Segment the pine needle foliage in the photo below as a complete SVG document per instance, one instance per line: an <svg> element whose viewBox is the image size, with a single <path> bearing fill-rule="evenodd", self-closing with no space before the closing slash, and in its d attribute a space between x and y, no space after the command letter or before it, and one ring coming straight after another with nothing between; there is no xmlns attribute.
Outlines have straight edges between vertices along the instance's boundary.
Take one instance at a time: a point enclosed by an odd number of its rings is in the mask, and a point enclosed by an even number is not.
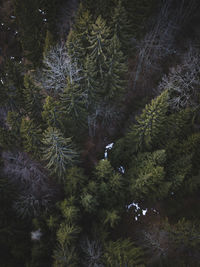
<svg viewBox="0 0 200 267"><path fill-rule="evenodd" d="M43 158L47 163L47 168L51 170L53 174L54 173L57 174L60 179L64 179L64 175L67 169L67 167L71 166L76 162L77 158L78 155L73 146L71 138L65 138L59 130L55 128L50 127L45 131L44 136L42 142L44 146L43 149Z"/></svg>

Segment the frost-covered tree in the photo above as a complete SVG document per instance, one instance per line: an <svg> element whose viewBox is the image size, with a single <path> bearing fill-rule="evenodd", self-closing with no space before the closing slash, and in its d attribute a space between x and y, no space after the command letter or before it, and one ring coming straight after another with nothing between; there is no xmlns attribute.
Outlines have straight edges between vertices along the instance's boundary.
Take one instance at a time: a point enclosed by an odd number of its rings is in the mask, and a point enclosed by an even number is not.
<svg viewBox="0 0 200 267"><path fill-rule="evenodd" d="M185 2L185 0L179 1L179 5L175 8L173 6L173 1L164 0L160 8L158 14L154 18L153 23L150 21L151 29L147 31L146 35L140 41L136 41L135 45L137 50L137 62L136 67L134 71L134 77L133 88L134 90L138 81L142 76L143 81L146 81L148 78L144 79L144 75L148 75L155 70L158 76L158 72L162 69L160 64L167 56L176 54L175 45L176 36L180 31L181 27L187 22L188 22L196 8L196 1Z"/></svg>
<svg viewBox="0 0 200 267"><path fill-rule="evenodd" d="M67 47L63 44L58 44L50 49L46 54L43 61L44 67L42 70L42 75L38 75L40 76L39 81L41 85L47 92L48 93L55 95L63 91L67 84L67 78L69 79L70 83L77 81L81 79L80 74L80 70L77 66L76 62L72 62L72 61L67 52Z"/></svg>

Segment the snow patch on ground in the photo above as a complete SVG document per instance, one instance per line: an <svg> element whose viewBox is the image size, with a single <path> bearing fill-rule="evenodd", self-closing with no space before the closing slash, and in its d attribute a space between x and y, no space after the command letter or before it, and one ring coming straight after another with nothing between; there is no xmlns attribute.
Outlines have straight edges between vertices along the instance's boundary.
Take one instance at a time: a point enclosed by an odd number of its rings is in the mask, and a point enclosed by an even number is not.
<svg viewBox="0 0 200 267"><path fill-rule="evenodd" d="M31 234L31 239L35 241L39 241L42 235L42 233L40 229L39 229L35 231L32 231Z"/></svg>
<svg viewBox="0 0 200 267"><path fill-rule="evenodd" d="M125 172L125 170L123 166L120 166L118 170L122 173L124 174Z"/></svg>
<svg viewBox="0 0 200 267"><path fill-rule="evenodd" d="M115 143L111 143L109 144L105 147L104 158L107 159L108 154L108 150L112 149L112 148L114 144Z"/></svg>
<svg viewBox="0 0 200 267"><path fill-rule="evenodd" d="M134 207L136 212L141 212L139 215L138 213L136 217L135 215L135 219L137 222L138 218L138 217L142 216L141 215L145 216L148 210L147 208L145 209L141 209L143 208L139 207L138 203L134 203L134 202L130 204L127 206L127 209L131 209L129 208Z"/></svg>

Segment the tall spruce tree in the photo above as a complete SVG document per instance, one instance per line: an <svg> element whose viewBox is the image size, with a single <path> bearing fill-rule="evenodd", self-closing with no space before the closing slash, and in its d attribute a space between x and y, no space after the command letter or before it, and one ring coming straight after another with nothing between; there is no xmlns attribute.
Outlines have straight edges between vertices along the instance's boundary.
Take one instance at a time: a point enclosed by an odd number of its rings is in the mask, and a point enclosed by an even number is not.
<svg viewBox="0 0 200 267"><path fill-rule="evenodd" d="M33 121L27 118L23 118L21 123L20 132L22 140L23 146L26 152L30 152L31 153L35 156L39 156L41 152L41 147L42 131L40 127Z"/></svg>
<svg viewBox="0 0 200 267"><path fill-rule="evenodd" d="M53 174L54 173L57 174L60 179L64 179L64 175L67 169L67 167L72 166L77 159L78 154L75 150L71 140L71 138L65 138L59 130L55 128L50 127L44 132L44 137L42 141L43 145L43 158L47 163L47 168L51 170Z"/></svg>
<svg viewBox="0 0 200 267"><path fill-rule="evenodd" d="M122 45L122 49L125 54L129 51L131 44L132 32L132 28L130 22L128 18L128 13L125 8L122 0L119 0L117 5L114 10L114 14L113 14L111 22L111 26L110 26L114 36L115 33Z"/></svg>
<svg viewBox="0 0 200 267"><path fill-rule="evenodd" d="M42 104L43 96L42 96L40 88L35 85L32 78L29 74L26 74L24 78L24 88L25 86L24 93L25 109L28 114L28 116L36 122L41 121Z"/></svg>
<svg viewBox="0 0 200 267"><path fill-rule="evenodd" d="M127 239L121 240L123 239L119 239L115 241L110 241L105 244L104 263L105 261L106 266L110 267L115 266L136 266L145 266L144 263L144 254L141 248L135 246L134 243Z"/></svg>
<svg viewBox="0 0 200 267"><path fill-rule="evenodd" d="M96 67L98 74L98 78L100 79L101 83L101 87L103 87L104 83L104 79L106 72L108 68L107 63L108 58L107 49L108 45L109 47L110 35L110 29L107 27L105 19L104 21L100 15L96 20L94 24L92 26L91 32L88 38L90 43L89 48L88 46L89 55L94 62L96 63Z"/></svg>
<svg viewBox="0 0 200 267"><path fill-rule="evenodd" d="M119 40L116 34L115 33L112 39L111 38L110 45L108 51L108 57L109 55L108 62L108 72L105 78L105 99L112 100L116 100L116 98L120 99L123 95L125 91L126 87L125 75L127 74L128 70L126 59L121 50L121 48Z"/></svg>
<svg viewBox="0 0 200 267"><path fill-rule="evenodd" d="M161 136L165 130L166 121L167 119L166 115L168 107L168 93L169 92L165 91L160 95L152 100L150 104L147 104L143 110L141 115L136 117L136 124L133 125L130 132L127 137L131 144L133 144L133 149L137 150L139 149L148 148L148 149L161 143L162 143L162 138Z"/></svg>

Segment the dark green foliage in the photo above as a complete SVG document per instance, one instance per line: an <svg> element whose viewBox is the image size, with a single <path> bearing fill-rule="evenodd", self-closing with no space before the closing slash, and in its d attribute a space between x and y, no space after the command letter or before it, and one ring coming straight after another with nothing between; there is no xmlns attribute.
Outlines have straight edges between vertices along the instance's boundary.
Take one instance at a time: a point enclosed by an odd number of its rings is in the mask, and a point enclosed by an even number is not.
<svg viewBox="0 0 200 267"><path fill-rule="evenodd" d="M43 57L45 57L50 49L51 49L54 44L54 40L52 35L50 31L48 30L47 29L46 35L44 47L43 52Z"/></svg>
<svg viewBox="0 0 200 267"><path fill-rule="evenodd" d="M7 120L6 120L8 127L8 129L3 131L2 133L4 137L2 138L7 138L9 139L5 142L9 145L8 146L13 148L12 146L20 147L21 143L20 131L21 119L22 119L18 112L13 112L9 111L7 115Z"/></svg>
<svg viewBox="0 0 200 267"><path fill-rule="evenodd" d="M101 16L99 16L96 20L92 27L89 39L90 44L88 50L89 50L89 54L92 60L96 62L96 64L97 78L98 78L102 81L101 86L103 86L103 80L105 76L106 72L105 71L107 68L107 59L108 61L107 54L107 48L109 44L110 38L110 29L106 26L106 22L103 20Z"/></svg>
<svg viewBox="0 0 200 267"><path fill-rule="evenodd" d="M137 117L136 118L136 124L132 126L131 130L127 137L128 138L130 143L134 145L132 149L136 151L140 149L146 148L149 149L153 146L155 146L161 143L162 143L162 135L165 130L165 128L167 117L166 115L168 106L168 93L169 92L165 91L163 93L156 98L151 101L151 104L146 105L145 109L143 110L141 115Z"/></svg>
<svg viewBox="0 0 200 267"><path fill-rule="evenodd" d="M79 195L87 180L87 178L84 174L82 169L75 166L76 167L69 168L66 173L65 178L65 186L64 188L66 195L70 196L75 195L79 196Z"/></svg>
<svg viewBox="0 0 200 267"><path fill-rule="evenodd" d="M42 117L43 121L47 124L47 126L51 127L62 128L63 120L62 112L61 111L59 102L54 99L53 97L49 96L47 96L45 100L45 102L43 106Z"/></svg>
<svg viewBox="0 0 200 267"><path fill-rule="evenodd" d="M61 102L60 100L63 109L63 113L65 114L71 119L79 125L87 125L87 115L86 102L86 98L87 96L82 92L80 87L78 83L73 82L71 85L69 82L67 87L61 95Z"/></svg>
<svg viewBox="0 0 200 267"><path fill-rule="evenodd" d="M76 162L78 154L77 153L74 149L74 147L72 143L71 138L65 138L60 131L55 128L53 128L49 127L44 133L44 137L42 141L43 145L43 158L47 163L47 168L51 170L53 174L54 173L57 174L59 178L63 179L66 171L67 167L71 166Z"/></svg>
<svg viewBox="0 0 200 267"><path fill-rule="evenodd" d="M62 223L60 224L56 234L57 238L57 247L54 252L54 257L55 261L53 266L78 266L76 265L78 262L78 258L77 251L75 247L76 239L78 238L80 231L81 233L81 229L76 223L78 222L79 216L79 210L72 204L73 200L68 199L70 200L65 199L65 200L61 202L59 206L60 206L61 213L63 217Z"/></svg>
<svg viewBox="0 0 200 267"><path fill-rule="evenodd" d="M132 46L131 42L131 38L133 38L133 33L132 35L133 30L129 20L128 17L128 13L125 8L122 0L119 0L116 7L115 6L113 17L112 15L111 28L113 32L113 36L115 33L117 37L118 38L122 45L123 52L126 54L130 49L131 45Z"/></svg>
<svg viewBox="0 0 200 267"><path fill-rule="evenodd" d="M20 132L23 144L24 150L31 153L35 156L39 156L39 155L41 152L41 148L42 132L41 128L38 126L31 120L27 118L23 118L21 123Z"/></svg>
<svg viewBox="0 0 200 267"><path fill-rule="evenodd" d="M138 201L147 199L155 202L156 200L165 198L167 195L171 184L169 181L165 181L165 171L164 166L166 159L166 154L164 150L159 150L152 153L147 152L139 154L132 162L129 169L127 174L130 181L130 192L133 198Z"/></svg>
<svg viewBox="0 0 200 267"><path fill-rule="evenodd" d="M123 54L121 50L121 48L119 40L116 34L115 33L112 39L111 38L110 45L108 50L108 54L109 58L107 63L108 65L108 71L107 75L105 79L105 88L106 92L105 93L105 99L111 100L122 97L126 89L126 82L125 80L128 69L127 67L127 63Z"/></svg>
<svg viewBox="0 0 200 267"><path fill-rule="evenodd" d="M109 243L105 245L104 261L107 267L108 266L112 267L117 266L115 267L120 266L120 267L125 266L129 267L134 266L146 266L142 263L144 263L143 258L143 253L141 249L134 246L134 245L130 240L126 239L123 240L119 239L121 240L107 242Z"/></svg>
<svg viewBox="0 0 200 267"><path fill-rule="evenodd" d="M42 104L43 97L41 93L40 88L35 85L32 78L29 74L26 74L24 78L24 88L25 86L24 93L25 105L25 109L31 119L34 119L37 123L41 120Z"/></svg>
<svg viewBox="0 0 200 267"><path fill-rule="evenodd" d="M85 267L181 266L199 266L200 258L199 200L200 184L200 139L199 78L200 68L198 27L200 19L198 1L122 0L83 1L75 0L44 0L26 1L2 1L0 31L0 127L0 192L0 266L5 267ZM11 45L15 47L21 44L21 50L11 49Z"/></svg>
<svg viewBox="0 0 200 267"><path fill-rule="evenodd" d="M75 23L73 28L74 29L70 31L67 41L66 46L67 44L68 52L69 54L74 61L78 62L79 67L80 66L84 64L84 59L86 55L87 49L86 49L89 45L88 35L89 35L91 30L92 18L88 10L85 10L82 4L83 3L81 3L75 19Z"/></svg>

